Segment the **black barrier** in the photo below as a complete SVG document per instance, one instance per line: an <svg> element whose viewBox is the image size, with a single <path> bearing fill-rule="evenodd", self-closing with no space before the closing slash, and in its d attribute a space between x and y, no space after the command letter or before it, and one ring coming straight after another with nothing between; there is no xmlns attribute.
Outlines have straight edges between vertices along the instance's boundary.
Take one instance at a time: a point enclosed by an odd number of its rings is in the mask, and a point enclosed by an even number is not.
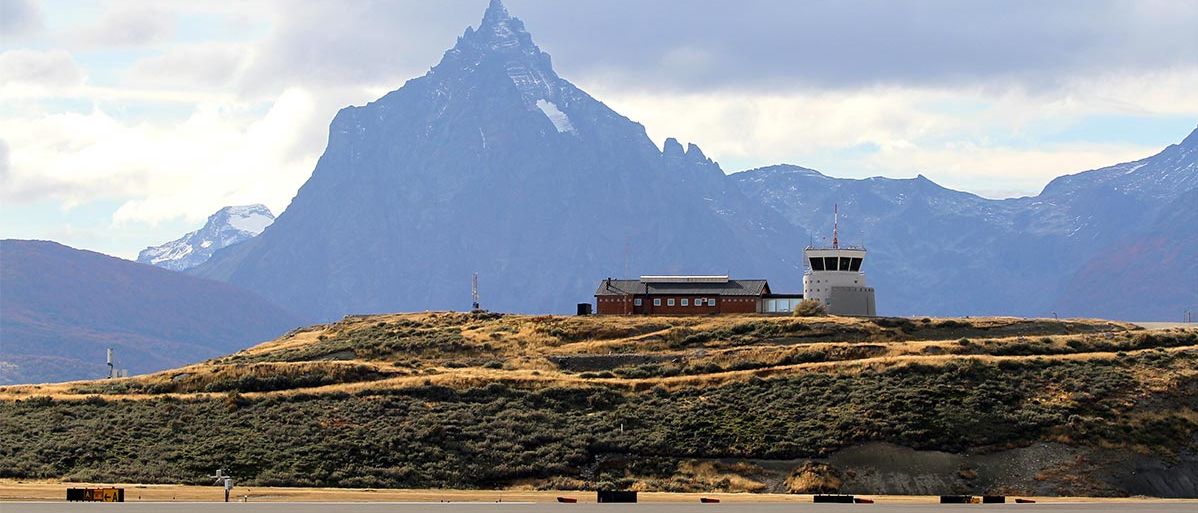
<svg viewBox="0 0 1198 513"><path fill-rule="evenodd" d="M597 492L597 502L602 503L637 503L637 491L631 491L601 490Z"/></svg>
<svg viewBox="0 0 1198 513"><path fill-rule="evenodd" d="M982 496L982 503L987 504L997 504L1006 503L1006 496Z"/></svg>
<svg viewBox="0 0 1198 513"><path fill-rule="evenodd" d="M963 495L945 495L940 497L940 504L967 504L971 502L973 496Z"/></svg>
<svg viewBox="0 0 1198 513"><path fill-rule="evenodd" d="M813 500L814 503L844 503L851 504L855 502L853 495L814 495Z"/></svg>
<svg viewBox="0 0 1198 513"><path fill-rule="evenodd" d="M124 502L124 488L68 488L66 493L67 501L74 502Z"/></svg>

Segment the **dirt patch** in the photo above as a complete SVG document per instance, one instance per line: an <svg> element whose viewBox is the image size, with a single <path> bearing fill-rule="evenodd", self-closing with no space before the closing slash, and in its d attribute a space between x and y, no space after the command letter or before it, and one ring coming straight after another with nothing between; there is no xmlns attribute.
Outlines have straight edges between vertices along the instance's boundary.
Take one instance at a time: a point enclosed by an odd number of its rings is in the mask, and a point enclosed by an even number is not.
<svg viewBox="0 0 1198 513"><path fill-rule="evenodd" d="M670 356L640 354L616 354L612 355L583 355L549 356L548 360L562 370L576 372L613 370L618 368L654 364L670 361Z"/></svg>

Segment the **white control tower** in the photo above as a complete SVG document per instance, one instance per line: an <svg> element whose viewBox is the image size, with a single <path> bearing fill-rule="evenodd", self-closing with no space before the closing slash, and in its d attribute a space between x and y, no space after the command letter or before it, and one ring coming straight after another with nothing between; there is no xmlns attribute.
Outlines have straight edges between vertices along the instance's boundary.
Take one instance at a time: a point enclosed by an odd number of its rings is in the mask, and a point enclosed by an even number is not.
<svg viewBox="0 0 1198 513"><path fill-rule="evenodd" d="M819 301L829 314L852 316L876 316L874 289L867 286L865 274L861 269L867 250L863 247L840 247L838 237L838 205L834 210L834 223L832 245L824 248L808 247L805 251L807 270L803 279L804 298Z"/></svg>

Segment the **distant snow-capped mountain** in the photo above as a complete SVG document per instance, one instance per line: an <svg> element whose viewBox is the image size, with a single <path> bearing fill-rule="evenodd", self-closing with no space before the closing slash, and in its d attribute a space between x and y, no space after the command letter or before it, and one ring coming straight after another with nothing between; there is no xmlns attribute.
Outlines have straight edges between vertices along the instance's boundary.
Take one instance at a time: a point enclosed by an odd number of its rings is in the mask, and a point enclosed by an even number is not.
<svg viewBox="0 0 1198 513"><path fill-rule="evenodd" d="M260 204L244 206L229 206L221 209L209 217L206 223L201 229L191 232L176 240L158 246L148 247L139 253L138 262L177 271L189 269L207 261L215 251L241 242L256 236L274 221L275 217L268 208Z"/></svg>

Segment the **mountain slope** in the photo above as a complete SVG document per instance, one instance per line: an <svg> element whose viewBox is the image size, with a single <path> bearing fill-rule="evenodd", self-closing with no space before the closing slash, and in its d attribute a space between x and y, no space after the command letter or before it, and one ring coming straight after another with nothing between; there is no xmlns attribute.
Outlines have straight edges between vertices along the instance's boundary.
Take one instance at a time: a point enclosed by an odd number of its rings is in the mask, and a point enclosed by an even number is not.
<svg viewBox="0 0 1198 513"><path fill-rule="evenodd" d="M659 151L640 125L615 112L559 76L519 21L496 0L488 9L478 30L468 29L430 72L367 106L342 109L331 124L328 147L292 204L262 236L222 251L194 271L197 275L225 280L257 292L314 320L328 320L350 313L468 308L470 274L479 271L484 307L502 311L570 311L574 303L590 300L596 280L625 273L731 273L741 276L774 278L782 288L799 286L800 264L788 245L790 227L724 180L722 171L695 146L683 151L676 141Z"/></svg>
<svg viewBox="0 0 1198 513"><path fill-rule="evenodd" d="M842 240L862 243L871 251L865 268L878 293L879 312L908 315L1025 315L1100 316L1140 320L1175 320L1184 309L1198 307L1198 297L1182 291L1198 289L1198 247L1192 213L1198 209L1192 194L1198 190L1198 133L1197 129L1181 143L1143 160L1057 178L1038 197L994 200L945 189L922 177L906 180L875 178L860 180L830 178L812 170L784 164L730 175L746 195L757 197L801 229L814 233L830 233L829 213L835 203L841 206ZM1130 254L1156 261L1156 271L1125 269ZM1155 291L1178 291L1159 295Z"/></svg>
<svg viewBox="0 0 1198 513"><path fill-rule="evenodd" d="M58 381L106 376L105 348L115 347L120 367L138 373L164 369L245 347L279 334L299 324L292 315L254 295L224 284L43 241L0 240L0 291L0 383Z"/></svg>
<svg viewBox="0 0 1198 513"><path fill-rule="evenodd" d="M275 218L268 208L260 204L244 206L229 206L221 209L209 217L206 223L201 229L186 234L179 239L158 246L148 247L139 253L137 262L177 271L185 270L196 266L208 260L215 251L242 242L260 234Z"/></svg>

